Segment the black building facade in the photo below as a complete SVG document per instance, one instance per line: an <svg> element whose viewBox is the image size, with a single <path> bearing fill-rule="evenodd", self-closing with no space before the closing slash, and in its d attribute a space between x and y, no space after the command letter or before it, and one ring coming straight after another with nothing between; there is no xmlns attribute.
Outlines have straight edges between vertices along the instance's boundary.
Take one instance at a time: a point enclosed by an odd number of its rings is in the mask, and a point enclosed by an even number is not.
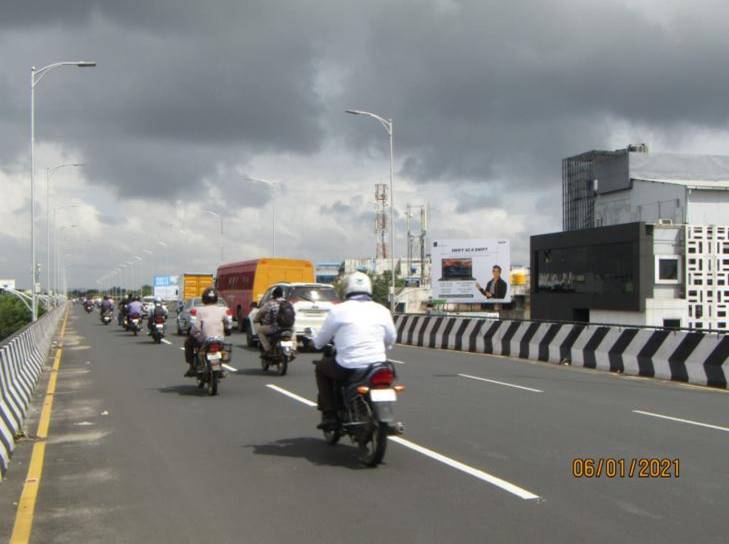
<svg viewBox="0 0 729 544"><path fill-rule="evenodd" d="M588 322L591 309L641 312L645 310L645 299L651 295L654 273L653 244L653 226L642 223L630 223L618 225L532 236L530 240L531 266L531 315L533 319Z"/></svg>

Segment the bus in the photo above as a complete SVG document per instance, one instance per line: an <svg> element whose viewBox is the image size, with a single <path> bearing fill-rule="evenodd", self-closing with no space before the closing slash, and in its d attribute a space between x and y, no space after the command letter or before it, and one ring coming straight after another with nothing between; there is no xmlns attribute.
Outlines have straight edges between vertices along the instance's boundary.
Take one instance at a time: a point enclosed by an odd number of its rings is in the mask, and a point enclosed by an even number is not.
<svg viewBox="0 0 729 544"><path fill-rule="evenodd" d="M275 283L286 282L315 283L315 271L313 263L307 260L280 258L264 258L253 260L224 264L217 269L216 288L237 320L239 331L245 332L246 318L250 312L253 302L258 303L268 287Z"/></svg>

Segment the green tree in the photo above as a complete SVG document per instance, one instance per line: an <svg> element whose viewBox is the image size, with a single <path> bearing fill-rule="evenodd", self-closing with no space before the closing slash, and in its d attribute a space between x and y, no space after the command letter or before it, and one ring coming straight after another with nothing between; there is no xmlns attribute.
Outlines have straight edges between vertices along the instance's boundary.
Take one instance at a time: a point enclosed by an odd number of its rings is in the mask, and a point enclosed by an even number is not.
<svg viewBox="0 0 729 544"><path fill-rule="evenodd" d="M2 294L0 297L0 341L8 337L26 325L31 321L31 316L29 311L21 301L12 295Z"/></svg>

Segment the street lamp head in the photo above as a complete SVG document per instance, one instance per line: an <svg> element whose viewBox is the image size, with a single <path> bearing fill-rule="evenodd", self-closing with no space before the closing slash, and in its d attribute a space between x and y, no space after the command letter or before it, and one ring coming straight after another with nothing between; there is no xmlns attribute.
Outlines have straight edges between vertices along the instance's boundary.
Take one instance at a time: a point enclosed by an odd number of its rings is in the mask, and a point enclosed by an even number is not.
<svg viewBox="0 0 729 544"><path fill-rule="evenodd" d="M96 67L97 63L94 61L81 61L76 63L77 68L78 67Z"/></svg>
<svg viewBox="0 0 729 544"><path fill-rule="evenodd" d="M360 110L356 110L348 109L347 108L346 113L357 115L360 115L362 112Z"/></svg>

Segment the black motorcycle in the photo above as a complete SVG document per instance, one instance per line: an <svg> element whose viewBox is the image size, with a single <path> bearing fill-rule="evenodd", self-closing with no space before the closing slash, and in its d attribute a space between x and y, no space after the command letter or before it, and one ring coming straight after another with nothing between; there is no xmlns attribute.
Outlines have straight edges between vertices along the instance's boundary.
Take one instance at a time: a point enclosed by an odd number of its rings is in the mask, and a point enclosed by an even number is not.
<svg viewBox="0 0 729 544"><path fill-rule="evenodd" d="M198 382L198 387L201 389L206 387L208 395L213 396L217 394L219 382L223 374L223 362L229 361L232 346L223 342L220 338L211 337L206 339L203 344L197 351L195 358L196 377Z"/></svg>
<svg viewBox="0 0 729 544"><path fill-rule="evenodd" d="M111 310L107 310L101 313L101 322L105 325L109 325L109 324L112 320L112 312Z"/></svg>
<svg viewBox="0 0 729 544"><path fill-rule="evenodd" d="M295 359L296 355L296 340L291 330L280 330L270 337L271 349L270 353L261 353L261 365L264 372L268 370L270 366L276 366L278 375L283 377L287 372L289 363Z"/></svg>
<svg viewBox="0 0 729 544"><path fill-rule="evenodd" d="M138 314L132 314L126 317L126 330L133 332L134 336L137 336L141 330L141 316Z"/></svg>
<svg viewBox="0 0 729 544"><path fill-rule="evenodd" d="M403 385L395 384L396 374L394 365L389 362L373 364L365 368L352 370L346 382L338 382L335 386L338 417L338 422L335 427L324 430L324 437L327 443L335 445L345 433L359 447L358 458L359 462L368 467L374 467L383 461L389 435L402 434L404 427L402 423L395 420L394 405L397 400L397 394L405 390Z"/></svg>

